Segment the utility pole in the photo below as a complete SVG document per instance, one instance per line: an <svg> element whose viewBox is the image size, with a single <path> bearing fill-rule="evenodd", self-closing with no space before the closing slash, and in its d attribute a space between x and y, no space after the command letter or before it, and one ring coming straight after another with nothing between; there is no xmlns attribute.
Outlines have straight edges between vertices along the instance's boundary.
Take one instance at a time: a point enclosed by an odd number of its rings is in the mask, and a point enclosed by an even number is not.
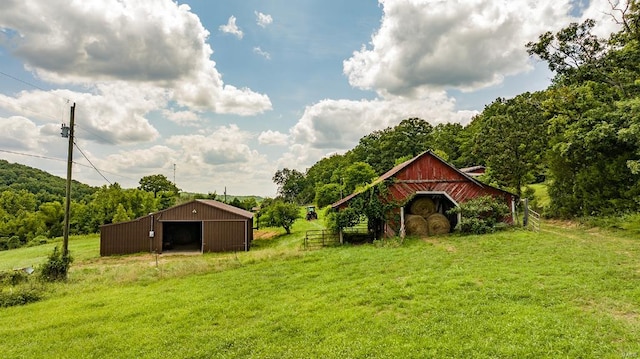
<svg viewBox="0 0 640 359"><path fill-rule="evenodd" d="M73 149L74 139L74 125L75 103L74 103L70 111L70 127L62 126L62 137L68 137L68 153L67 168L66 191L65 206L63 246L62 255L64 257L68 256L68 241L69 233L70 211L71 180L72 174Z"/></svg>

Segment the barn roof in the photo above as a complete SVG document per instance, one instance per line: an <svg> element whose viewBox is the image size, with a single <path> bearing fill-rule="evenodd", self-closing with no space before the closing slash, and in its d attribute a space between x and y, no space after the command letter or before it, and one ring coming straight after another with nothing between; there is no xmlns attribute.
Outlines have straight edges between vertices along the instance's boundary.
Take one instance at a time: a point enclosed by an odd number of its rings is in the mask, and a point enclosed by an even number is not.
<svg viewBox="0 0 640 359"><path fill-rule="evenodd" d="M367 189L393 177L399 173L399 172L408 167L421 158L425 156L430 156L436 159L440 162L454 171L467 180L482 188L492 188L507 193L512 194L506 191L498 189L478 181L469 174L462 171L441 158L430 150L428 150L394 167L390 170L376 179L372 184L361 190L353 193L346 197L332 204L332 208L338 208L356 197Z"/></svg>
<svg viewBox="0 0 640 359"><path fill-rule="evenodd" d="M477 165L477 166L466 167L464 168L460 168L460 172L461 171L465 173L473 172L478 170L482 170L486 169L486 167L481 165Z"/></svg>

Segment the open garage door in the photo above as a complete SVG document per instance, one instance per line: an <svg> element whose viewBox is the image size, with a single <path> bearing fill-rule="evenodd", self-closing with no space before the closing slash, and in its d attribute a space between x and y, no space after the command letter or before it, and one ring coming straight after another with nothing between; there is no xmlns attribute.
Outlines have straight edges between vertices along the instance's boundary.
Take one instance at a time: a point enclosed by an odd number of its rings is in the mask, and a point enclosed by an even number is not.
<svg viewBox="0 0 640 359"><path fill-rule="evenodd" d="M202 252L202 222L163 222L163 242L162 251L193 251Z"/></svg>

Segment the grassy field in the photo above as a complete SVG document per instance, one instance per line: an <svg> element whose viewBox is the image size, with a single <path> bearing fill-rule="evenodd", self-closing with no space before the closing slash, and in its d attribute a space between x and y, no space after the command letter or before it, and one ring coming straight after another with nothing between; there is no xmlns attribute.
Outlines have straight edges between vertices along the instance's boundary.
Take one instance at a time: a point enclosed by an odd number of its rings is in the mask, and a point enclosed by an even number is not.
<svg viewBox="0 0 640 359"><path fill-rule="evenodd" d="M490 235L462 237L452 236L330 248L312 251L301 250L304 230L320 228L320 222L298 221L289 236L278 230L257 233L254 249L247 253L157 257L148 254L105 258L98 257L98 237L75 238L69 245L76 258L68 282L55 285L43 301L19 307L0 308L0 357L7 358L55 357L60 358L175 358L428 358L640 358L640 240L627 232L614 232L582 228L564 223L545 223L541 232L510 231ZM5 268L35 264L50 252L51 245L0 252L0 267Z"/></svg>

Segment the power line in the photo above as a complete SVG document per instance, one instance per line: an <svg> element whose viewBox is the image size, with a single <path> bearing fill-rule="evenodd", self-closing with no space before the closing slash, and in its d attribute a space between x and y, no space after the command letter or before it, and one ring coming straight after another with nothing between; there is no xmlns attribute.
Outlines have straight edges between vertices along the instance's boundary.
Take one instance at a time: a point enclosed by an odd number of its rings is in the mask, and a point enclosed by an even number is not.
<svg viewBox="0 0 640 359"><path fill-rule="evenodd" d="M2 75L24 84L40 90L46 92L50 93L50 94L65 100L68 102L71 101L70 99L60 96L54 93L50 92L51 91L50 89L46 89L34 84L16 77L7 73L0 71L0 75Z"/></svg>
<svg viewBox="0 0 640 359"><path fill-rule="evenodd" d="M23 110L24 111L33 113L33 114L58 121L61 119L55 117L51 115L40 112L28 107L10 102L5 100L0 99L0 101L9 104L10 106L14 106L19 108Z"/></svg>
<svg viewBox="0 0 640 359"><path fill-rule="evenodd" d="M82 155L89 163L94 170L111 185L112 184L93 164L75 142L74 143L75 146Z"/></svg>
<svg viewBox="0 0 640 359"><path fill-rule="evenodd" d="M67 160L63 159L50 157L39 155L24 153L13 151L0 149L0 152L8 153L13 154L25 156L50 160L62 161L64 162Z"/></svg>
<svg viewBox="0 0 640 359"><path fill-rule="evenodd" d="M84 127L79 125L76 122L75 126L94 136L99 139L103 141L112 145L116 146L118 145L114 142L99 135L94 132L91 131Z"/></svg>
<svg viewBox="0 0 640 359"><path fill-rule="evenodd" d="M44 159L49 160L53 160L57 161L66 162L67 160L65 159L50 157L39 155L20 152L0 149L0 152L8 153L11 154L24 156ZM74 161L73 164L87 168L93 168L102 172L106 173L127 179L137 181L136 179L129 177L116 173L100 169L81 163ZM111 183L107 179L107 182Z"/></svg>

